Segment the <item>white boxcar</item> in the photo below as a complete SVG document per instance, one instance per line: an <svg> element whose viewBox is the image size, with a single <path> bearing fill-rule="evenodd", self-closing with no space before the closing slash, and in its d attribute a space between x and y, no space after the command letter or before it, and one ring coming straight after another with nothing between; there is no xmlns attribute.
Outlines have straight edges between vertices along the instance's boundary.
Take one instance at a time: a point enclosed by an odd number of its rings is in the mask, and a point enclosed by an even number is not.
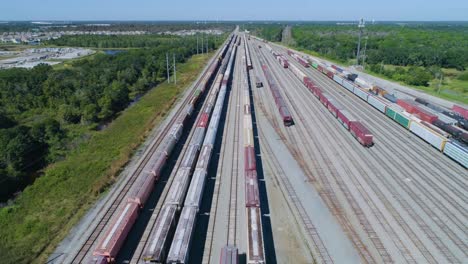
<svg viewBox="0 0 468 264"><path fill-rule="evenodd" d="M348 81L345 80L344 79L342 84L343 86L344 87L351 92L355 91L354 90L354 85Z"/></svg>
<svg viewBox="0 0 468 264"><path fill-rule="evenodd" d="M355 87L354 90L354 94L361 98L362 99L367 102L367 99L369 95L366 91L357 87Z"/></svg>
<svg viewBox="0 0 468 264"><path fill-rule="evenodd" d="M468 168L468 148L464 146L453 141L450 141L445 144L445 147L443 153L459 163L466 168Z"/></svg>
<svg viewBox="0 0 468 264"><path fill-rule="evenodd" d="M343 85L343 78L339 77L341 76L335 75L334 74L333 80L338 83L338 84Z"/></svg>
<svg viewBox="0 0 468 264"><path fill-rule="evenodd" d="M375 96L371 95L369 95L367 100L369 104L380 111L385 114L385 112L387 104L383 101L379 99Z"/></svg>
<svg viewBox="0 0 468 264"><path fill-rule="evenodd" d="M441 151L443 150L445 145L447 141L447 138L446 138L427 127L415 121L411 122L410 121L410 126L409 128L412 132L420 137L433 146Z"/></svg>
<svg viewBox="0 0 468 264"><path fill-rule="evenodd" d="M299 68L292 64L289 67L293 72L300 80L301 81L303 81L306 76Z"/></svg>
<svg viewBox="0 0 468 264"><path fill-rule="evenodd" d="M371 86L368 82L363 79L359 77L358 77L355 79L355 83L362 87L362 88L366 89L370 89L371 87Z"/></svg>

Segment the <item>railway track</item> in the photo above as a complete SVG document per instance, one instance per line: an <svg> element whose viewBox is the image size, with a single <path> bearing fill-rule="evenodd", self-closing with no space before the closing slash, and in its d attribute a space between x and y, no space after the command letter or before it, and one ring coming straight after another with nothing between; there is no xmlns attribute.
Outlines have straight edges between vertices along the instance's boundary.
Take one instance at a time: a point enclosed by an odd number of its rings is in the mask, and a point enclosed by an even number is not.
<svg viewBox="0 0 468 264"><path fill-rule="evenodd" d="M287 178L283 169L280 166L274 165L279 163L268 144L262 144L262 150L266 152L272 159L271 165L273 166L276 171L275 175L282 175L277 180L282 182L285 187L288 196L291 200L299 215L303 225L308 235L313 242L319 258L322 263L334 263L334 262L323 242L317 230L303 206L290 182ZM277 121L275 125L274 123L275 131L279 129ZM260 52L255 46L256 53L261 57ZM259 133L263 138L262 130L263 129L259 128ZM257 102L262 100L256 100Z"/></svg>
<svg viewBox="0 0 468 264"><path fill-rule="evenodd" d="M376 261L369 255L367 247L362 243L356 233L350 225L348 219L345 217L342 209L328 179L329 174L325 175L325 169L327 169L334 178L337 179L337 172L329 158L323 154L323 148L316 143L318 140L312 141L313 146L309 146L308 144L300 144L297 142L308 142L310 137L306 136L306 132L316 130L309 126L304 130L303 126L307 125L307 121L295 104L291 103L292 108L297 115L296 119L303 120L304 124L298 123L295 127L296 131L287 133L289 142L286 144L292 153L299 153L296 155L302 157L301 151L305 151L305 156L312 157L317 157L317 155L313 153L311 149L318 150L321 158L319 163L316 159L312 159L313 166L309 170L310 162L308 162L308 165L304 165L303 169L305 172L309 171L308 176L311 177L312 171L320 176L312 179L318 178L321 185L319 189L322 196L327 203L329 207L341 223L343 227L349 235L355 246L359 249L362 256L367 262L372 263ZM357 204L352 197L349 190L342 188L342 191L355 211L357 212L360 217L360 222L365 225L368 232L369 237L374 237L373 242L376 248L380 249L382 255L388 255L379 239L375 236L375 232L365 217L361 208L357 206ZM294 101L286 91L286 96L290 102ZM289 84L294 83L295 79L292 79ZM324 165L326 167L324 170L320 164ZM276 126L276 130L280 130L280 128Z"/></svg>
<svg viewBox="0 0 468 264"><path fill-rule="evenodd" d="M162 142L174 123L176 122L178 117L190 100L192 95L193 95L207 73L209 68L215 63L219 51L211 60L207 67L206 66L202 75L198 79L195 85L192 86L191 90L184 99L181 105L167 124L152 143L145 153L141 161L136 168L124 183L124 185L122 189L106 211L103 217L99 220L97 225L93 229L93 230L79 250L73 258L72 263L83 263L85 259L94 248L93 247L102 232L124 199L131 187L148 163L154 153L155 154L161 142Z"/></svg>
<svg viewBox="0 0 468 264"><path fill-rule="evenodd" d="M454 210L450 210L445 206L441 205L440 202L435 199L432 191L427 187L435 188L440 195L440 198L444 197L448 193L441 193L441 189L437 184L437 183L426 177L424 182L415 178L413 180L417 185L420 194L427 196L426 202L428 200L432 202L436 209L446 215L451 215L455 216L449 219L459 230L453 231L447 230L449 236L455 244L462 247L461 249L466 251L466 244L463 249L463 243L460 239L456 238L456 234L453 232L461 232L467 228L466 224L456 215L459 214L466 218L466 213L462 206L454 200L450 199L447 201ZM413 194L415 190L410 189L407 185L399 183L400 181L396 180L398 187L406 191L417 202L421 209L425 211L432 219L439 217L433 213L433 207L430 211L419 196ZM388 140L392 137L388 134L389 138L383 136L380 140L386 144L386 148L382 149L386 156L392 156L392 153L398 152L398 149ZM407 161L403 160L405 166L401 166L406 175L417 174L419 171L408 169L405 168L412 168L411 164ZM387 126L380 121L376 127L374 124L375 130L384 133L389 129ZM462 199L465 195L457 192L454 188L450 188L459 195L456 195ZM395 170L387 165L384 165L387 171L393 171L397 174ZM385 164L384 160L379 156L375 157L379 160L379 164ZM443 226L443 221L439 220L438 224L441 229L447 229ZM422 159L415 156L417 163L423 163ZM434 172L426 169L425 171L428 175ZM366 111L366 115L370 115L370 113ZM466 202L465 198L462 202ZM443 245L441 245L441 249L443 249ZM430 152L433 149L429 149ZM449 189L451 186L447 186ZM430 193L432 195L426 195Z"/></svg>
<svg viewBox="0 0 468 264"><path fill-rule="evenodd" d="M229 177L230 179L229 212L228 225L227 244L237 246L238 244L236 228L237 226L237 206L238 200L237 196L238 192L239 173L242 171L239 165L240 156L239 149L239 136L241 128L240 114L239 113L241 109L241 99L239 86L241 82L241 77L242 71L239 71L239 67L243 67L242 61L240 58L241 51L237 53L236 60L236 78L235 83L238 85L231 85L231 93L234 93L234 109L235 107L234 122L235 126L233 138L232 137L233 150L231 162L231 168ZM233 121L228 116L227 122Z"/></svg>
<svg viewBox="0 0 468 264"><path fill-rule="evenodd" d="M426 232L430 233L427 235L431 238L436 245L439 244L438 247L441 252L443 252L444 256L449 260L452 261L456 261L451 254L448 254L446 248L443 247L437 240L433 240L435 238L433 234L431 234L431 231L426 228ZM408 205L404 205L404 206L409 213L413 212L412 211ZM426 254L425 255L428 260L431 260L429 253L428 254L426 250ZM379 195L380 199L385 200L383 197L384 196L380 196ZM426 208L426 206L422 205L421 206L422 208ZM421 224L423 229L424 228L424 224L419 223ZM404 185L400 185L399 187L405 187ZM368 177L369 180L373 179L371 178L373 177ZM377 188L378 187L374 185L373 188ZM359 172L363 175L363 171L362 171ZM393 193L394 196L398 194L394 193ZM415 241L416 244L419 244L417 243L419 242ZM402 225L405 226L404 222ZM424 249L421 251L424 252ZM303 89L304 91L306 90L304 89ZM364 174L364 175L368 175L366 174ZM409 230L411 229L406 229Z"/></svg>

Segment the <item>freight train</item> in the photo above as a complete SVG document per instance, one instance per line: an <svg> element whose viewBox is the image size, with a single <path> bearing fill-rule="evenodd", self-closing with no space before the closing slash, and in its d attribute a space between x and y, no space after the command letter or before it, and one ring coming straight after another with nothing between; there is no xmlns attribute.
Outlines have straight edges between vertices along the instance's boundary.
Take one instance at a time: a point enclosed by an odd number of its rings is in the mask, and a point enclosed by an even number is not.
<svg viewBox="0 0 468 264"><path fill-rule="evenodd" d="M246 64L247 70L253 69L253 67L250 54L249 47L249 46L245 38L245 35L244 38L244 45L246 56L247 63ZM249 39L250 41L250 38Z"/></svg>
<svg viewBox="0 0 468 264"><path fill-rule="evenodd" d="M369 104L431 145L466 168L468 168L468 146L463 143L464 139L458 138L448 138L434 127L437 127L436 118L430 113L412 105L408 105L408 101L400 101L395 97L385 92L383 88L374 89L372 85L359 78L357 75L351 76L355 79L350 81L350 73L342 70L337 70L332 67L328 67L323 63L309 56L308 59L311 63L312 67L324 74L347 90L365 101ZM464 110L454 106L455 109L464 114ZM443 126L443 130L449 133L453 132L449 132L447 126ZM468 138L462 132L461 137ZM457 117L453 113L449 117ZM375 90L380 90L376 95ZM400 107L404 104L407 108Z"/></svg>
<svg viewBox="0 0 468 264"><path fill-rule="evenodd" d="M294 125L294 121L286 104L273 77L273 76L268 68L268 67L261 57L259 59L262 66L262 69L269 85L270 89L271 92L273 96L284 125L289 126Z"/></svg>
<svg viewBox="0 0 468 264"><path fill-rule="evenodd" d="M221 66L213 88L203 109L193 135L187 147L187 151L180 164L160 213L157 218L146 245L143 251L143 259L148 262L163 263L188 263L190 247L205 184L208 165L210 161L223 105L226 94L227 85L231 75L232 64L236 49L235 41L233 41ZM168 238L175 228L172 244ZM177 216L180 211L180 218L177 223Z"/></svg>
<svg viewBox="0 0 468 264"><path fill-rule="evenodd" d="M370 147L373 146L373 136L369 130L357 119L334 100L327 94L323 92L321 88L313 81L302 72L299 68L292 64L291 64L289 68L303 83L320 101L332 114L351 134L351 135L357 139L359 143L366 147ZM289 52L293 54L295 53Z"/></svg>
<svg viewBox="0 0 468 264"><path fill-rule="evenodd" d="M260 264L265 263L265 255L263 241L260 206L259 190L256 166L256 158L254 142L253 127L250 99L250 88L247 77L249 72L244 71L244 105L243 132L244 154L244 168L245 190L245 203L247 219L247 235L248 241L247 264Z"/></svg>
<svg viewBox="0 0 468 264"><path fill-rule="evenodd" d="M151 157L144 171L148 173L140 174L130 189L126 200L117 210L110 220L107 228L104 234L99 241L93 253L93 262L101 263L104 262L114 262L119 251L146 201L153 190L155 182L160 178L160 174L168 159L174 149L177 142L180 138L188 120L189 120L204 91L209 89L212 81L219 66L219 59L213 62L199 84L197 89L193 94L189 102L177 118L170 131L165 137L155 153ZM233 38L232 35L219 53L219 58L224 57ZM170 213L170 210L165 210L164 214Z"/></svg>

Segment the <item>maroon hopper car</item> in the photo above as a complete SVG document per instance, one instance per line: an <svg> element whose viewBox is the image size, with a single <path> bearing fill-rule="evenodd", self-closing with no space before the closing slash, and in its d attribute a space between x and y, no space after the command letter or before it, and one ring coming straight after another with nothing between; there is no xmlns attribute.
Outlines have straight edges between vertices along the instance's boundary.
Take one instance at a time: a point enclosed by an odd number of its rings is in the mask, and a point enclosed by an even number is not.
<svg viewBox="0 0 468 264"><path fill-rule="evenodd" d="M255 150L253 146L248 146L244 148L244 170L247 171L255 171L256 169L256 161Z"/></svg>
<svg viewBox="0 0 468 264"><path fill-rule="evenodd" d="M256 171L245 171L245 191L246 207L259 207L260 205L259 194L258 181Z"/></svg>
<svg viewBox="0 0 468 264"><path fill-rule="evenodd" d="M294 123L293 119L287 107L280 107L279 110L281 116L284 124L286 126L290 126L294 124Z"/></svg>
<svg viewBox="0 0 468 264"><path fill-rule="evenodd" d="M126 203L124 207L120 208L114 216L111 225L108 226L112 228L106 232L99 242L98 246L93 253L94 256L103 256L107 258L109 262L113 262L115 259L126 237L130 230L138 215L138 204L134 203Z"/></svg>

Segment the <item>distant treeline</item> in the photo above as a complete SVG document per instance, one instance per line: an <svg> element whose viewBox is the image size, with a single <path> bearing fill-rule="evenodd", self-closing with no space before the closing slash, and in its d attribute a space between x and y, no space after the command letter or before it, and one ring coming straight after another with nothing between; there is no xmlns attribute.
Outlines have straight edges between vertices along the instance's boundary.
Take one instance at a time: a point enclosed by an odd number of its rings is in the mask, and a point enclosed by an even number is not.
<svg viewBox="0 0 468 264"><path fill-rule="evenodd" d="M445 68L456 68L463 71L468 65L468 26L453 27L449 26L419 26L377 25L367 25L362 43L362 49L366 48L366 64L387 64L403 66L421 66L428 67L434 65ZM297 46L306 49L314 51L333 59L345 62L356 57L358 37L358 31L356 26L308 25L306 26L293 26L292 34Z"/></svg>
<svg viewBox="0 0 468 264"><path fill-rule="evenodd" d="M128 106L131 101L166 78L166 52L177 54L176 61L180 63L185 61L196 52L196 40L192 37L171 37L145 36L144 38L123 36L118 37L90 36L67 37L55 44L99 47L107 45L111 47L127 47L133 45L146 48L133 49L113 55L99 53L91 57L78 60L66 66L53 67L42 64L31 69L13 68L0 71L0 201L9 198L13 192L20 189L29 182L31 174L62 157L77 141L82 140L83 132L93 128L114 118L117 114ZM224 40L220 37L218 43L210 42L210 49L214 48Z"/></svg>
<svg viewBox="0 0 468 264"><path fill-rule="evenodd" d="M264 39L269 41L276 42L280 42L282 39L282 31L285 26L284 25L272 24L263 24L259 25L255 24L250 24L252 25L246 25L245 28L253 35L259 36Z"/></svg>
<svg viewBox="0 0 468 264"><path fill-rule="evenodd" d="M366 68L376 73L382 74L392 79L412 85L423 86L428 86L430 81L440 76L443 68L453 68L463 72L468 66L468 23L460 23L452 25L445 23L405 23L401 25L394 23L366 25L361 43L361 50ZM355 64L359 31L356 25L338 25L331 23L307 23L302 24L290 23L292 27L293 47L314 52L321 56L346 64ZM282 37L282 31L288 24L252 24L247 27L252 33L270 41L280 42ZM390 67L382 67L386 65L403 66L394 68Z"/></svg>
<svg viewBox="0 0 468 264"><path fill-rule="evenodd" d="M18 22L0 23L0 32L11 32L40 31L145 31L151 33L158 33L167 31L190 30L192 29L197 30L204 30L219 29L225 32L231 32L235 27L235 23L216 23L210 22L206 23L196 22L152 22L148 21L140 22L121 22L113 21L109 22L103 21L91 21L87 22L58 23L48 24L33 24L29 22Z"/></svg>
<svg viewBox="0 0 468 264"><path fill-rule="evenodd" d="M47 41L45 45L71 46L78 47L112 48L141 48L164 47L178 45L177 41L180 41L173 36L165 35L157 36L159 35L113 35L109 36L87 35L78 35L74 36L64 36L58 39ZM204 44L206 45L205 40L208 40L210 50L215 46L215 42L219 43L224 39L224 35L220 36L210 35L204 35ZM190 44L194 44L193 48L196 53L196 37L184 37L191 40ZM201 34L199 37L199 46L201 49Z"/></svg>

